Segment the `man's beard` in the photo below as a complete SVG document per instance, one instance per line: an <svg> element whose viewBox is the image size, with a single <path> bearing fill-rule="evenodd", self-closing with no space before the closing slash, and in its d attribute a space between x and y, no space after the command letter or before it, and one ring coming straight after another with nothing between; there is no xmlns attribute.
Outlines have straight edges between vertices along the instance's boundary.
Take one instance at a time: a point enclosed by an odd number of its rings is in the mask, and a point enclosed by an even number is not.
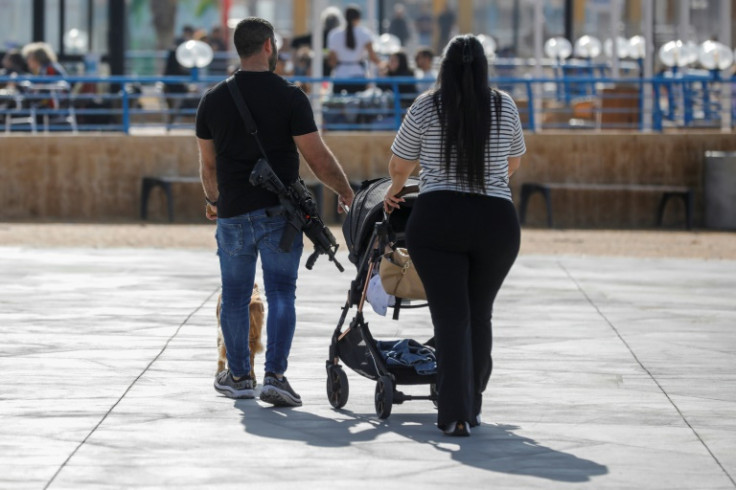
<svg viewBox="0 0 736 490"><path fill-rule="evenodd" d="M271 42L272 46L272 53L268 60L269 62L269 70L273 72L276 68L278 57L278 52L275 43L272 38Z"/></svg>

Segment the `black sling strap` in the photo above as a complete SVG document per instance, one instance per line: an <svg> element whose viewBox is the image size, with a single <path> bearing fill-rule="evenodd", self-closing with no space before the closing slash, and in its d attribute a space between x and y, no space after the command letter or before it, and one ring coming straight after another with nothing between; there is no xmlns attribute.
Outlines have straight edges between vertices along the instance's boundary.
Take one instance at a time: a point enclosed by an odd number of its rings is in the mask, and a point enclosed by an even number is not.
<svg viewBox="0 0 736 490"><path fill-rule="evenodd" d="M254 137L260 151L265 159L268 160L267 155L258 136L258 132L256 124L252 115L248 108L242 95L236 83L234 75L229 77L226 81L229 90L235 102L237 108L244 122L247 132Z"/></svg>

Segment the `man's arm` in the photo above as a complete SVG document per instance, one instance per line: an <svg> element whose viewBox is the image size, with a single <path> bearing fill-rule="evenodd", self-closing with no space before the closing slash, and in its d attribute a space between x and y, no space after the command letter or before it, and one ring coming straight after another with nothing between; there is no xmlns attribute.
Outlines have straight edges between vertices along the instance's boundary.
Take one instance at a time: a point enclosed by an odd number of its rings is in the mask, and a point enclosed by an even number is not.
<svg viewBox="0 0 736 490"><path fill-rule="evenodd" d="M347 206L351 206L354 194L344 171L333 154L325 144L318 131L293 137L298 149L317 178L331 189L338 194L339 202ZM339 207L338 212L342 211Z"/></svg>
<svg viewBox="0 0 736 490"><path fill-rule="evenodd" d="M197 138L199 150L200 172L200 177L203 187L205 198L210 201L216 202L219 196L216 172L216 153L213 140L209 140ZM213 206L208 203L206 205L206 217L211 220L217 219L217 206Z"/></svg>

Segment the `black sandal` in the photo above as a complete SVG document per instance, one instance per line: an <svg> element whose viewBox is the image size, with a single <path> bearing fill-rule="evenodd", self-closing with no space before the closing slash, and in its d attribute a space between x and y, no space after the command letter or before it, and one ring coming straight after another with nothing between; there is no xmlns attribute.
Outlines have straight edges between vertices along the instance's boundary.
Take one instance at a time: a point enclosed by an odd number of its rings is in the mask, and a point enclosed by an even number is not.
<svg viewBox="0 0 736 490"><path fill-rule="evenodd" d="M447 425L447 427L443 430L444 434L451 436L466 437L470 435L470 427L468 423L464 421L456 421L458 422L453 422Z"/></svg>

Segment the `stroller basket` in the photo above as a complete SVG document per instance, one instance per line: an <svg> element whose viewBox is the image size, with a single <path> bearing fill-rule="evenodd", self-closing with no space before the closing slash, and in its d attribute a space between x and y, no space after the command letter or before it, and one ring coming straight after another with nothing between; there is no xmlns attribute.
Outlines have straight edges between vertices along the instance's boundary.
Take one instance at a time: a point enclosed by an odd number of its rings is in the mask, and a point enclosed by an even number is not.
<svg viewBox="0 0 736 490"><path fill-rule="evenodd" d="M367 328L358 327L349 329L337 343L337 351L340 358L349 368L367 378L376 380L381 376L381 372L393 374L396 384L407 385L429 384L435 382L435 374L419 374L412 366L401 366L386 364L378 344L374 339ZM383 340L380 344L387 344Z"/></svg>

